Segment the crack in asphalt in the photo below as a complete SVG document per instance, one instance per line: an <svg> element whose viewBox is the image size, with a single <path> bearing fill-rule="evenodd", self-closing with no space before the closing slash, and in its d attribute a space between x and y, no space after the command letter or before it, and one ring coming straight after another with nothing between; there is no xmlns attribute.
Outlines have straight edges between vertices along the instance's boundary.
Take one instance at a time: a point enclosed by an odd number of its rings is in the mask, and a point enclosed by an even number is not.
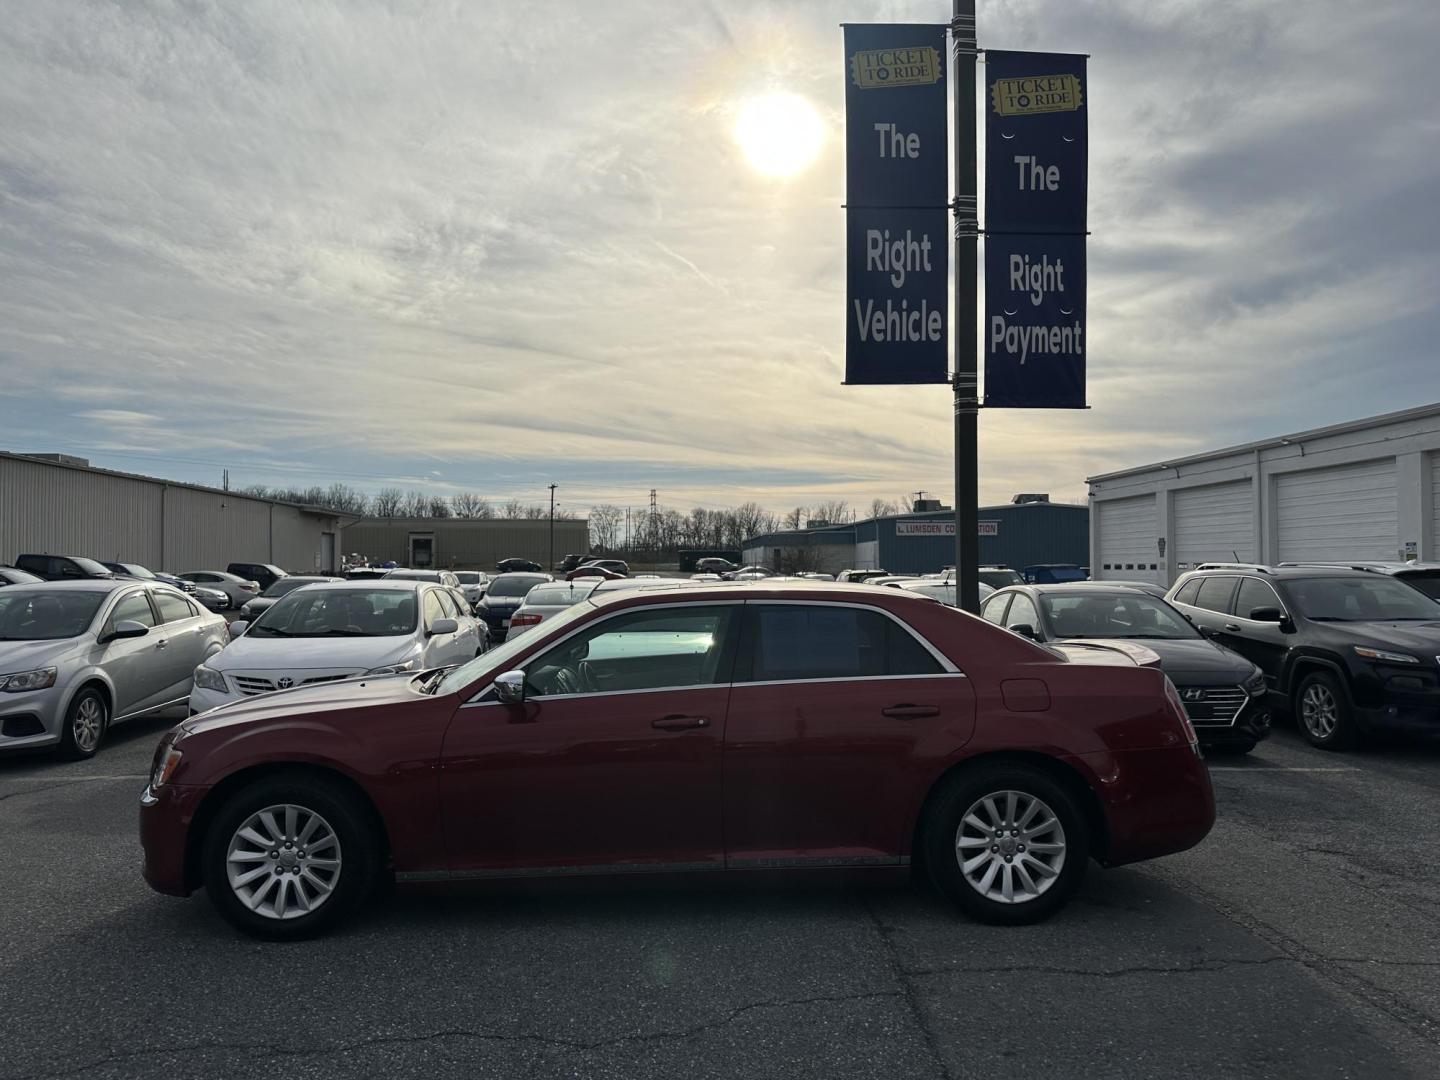
<svg viewBox="0 0 1440 1080"><path fill-rule="evenodd" d="M111 1065L161 1054L171 1055L214 1050L242 1051L248 1054L260 1054L262 1058L299 1058L340 1054L388 1045L411 1045L450 1039L463 1039L500 1043L529 1043L537 1046L584 1052L607 1049L626 1044L687 1040L727 1026L751 1011L903 997L903 992L889 990L839 995L818 995L804 998L764 1000L737 1006L716 1019L687 1028L617 1036L590 1041L526 1033L509 1034L454 1028L414 1035L383 1035L318 1047L297 1048L270 1043L205 1041L188 1044L175 1044L123 1053L110 1053L101 1058L71 1067L42 1073L9 1074L7 1080L57 1080L80 1075Z"/></svg>
<svg viewBox="0 0 1440 1080"><path fill-rule="evenodd" d="M906 1003L930 1053L934 1058L942 1080L953 1080L953 1075L940 1049L939 1042L925 1018L922 1005L901 960L893 939L896 928L883 923L867 896L863 900L863 905L880 938L890 966Z"/></svg>

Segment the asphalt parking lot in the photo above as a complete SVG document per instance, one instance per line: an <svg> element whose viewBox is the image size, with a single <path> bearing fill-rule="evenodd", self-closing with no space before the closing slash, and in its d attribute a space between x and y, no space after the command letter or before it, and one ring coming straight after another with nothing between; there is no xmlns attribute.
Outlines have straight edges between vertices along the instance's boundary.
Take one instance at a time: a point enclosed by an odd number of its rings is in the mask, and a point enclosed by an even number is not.
<svg viewBox="0 0 1440 1080"><path fill-rule="evenodd" d="M117 729L100 757L75 766L38 758L0 760L0 929L6 943L0 987L0 1078L285 1075L295 1077L841 1077L1440 1076L1440 746L1392 745L1340 757L1313 750L1284 729L1248 759L1213 758L1221 820L1200 849L1140 867L1094 872L1078 901L1046 926L1007 930L969 924L917 886L827 878L763 882L552 883L442 894L398 891L381 899L345 931L317 942L272 946L237 937L200 896L184 902L153 895L140 879L136 803L155 740L170 721L152 720Z"/></svg>

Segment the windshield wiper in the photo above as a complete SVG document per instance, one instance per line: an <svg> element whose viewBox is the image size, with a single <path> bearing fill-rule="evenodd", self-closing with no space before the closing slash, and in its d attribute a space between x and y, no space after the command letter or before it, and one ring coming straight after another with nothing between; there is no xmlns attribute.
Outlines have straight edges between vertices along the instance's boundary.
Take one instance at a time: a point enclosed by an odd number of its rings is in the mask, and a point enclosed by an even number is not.
<svg viewBox="0 0 1440 1080"><path fill-rule="evenodd" d="M256 626L251 628L250 633L287 637L296 636L287 631L272 627L266 626Z"/></svg>
<svg viewBox="0 0 1440 1080"><path fill-rule="evenodd" d="M338 636L372 636L367 632L360 630L341 629L331 628L318 633L302 635L309 637Z"/></svg>

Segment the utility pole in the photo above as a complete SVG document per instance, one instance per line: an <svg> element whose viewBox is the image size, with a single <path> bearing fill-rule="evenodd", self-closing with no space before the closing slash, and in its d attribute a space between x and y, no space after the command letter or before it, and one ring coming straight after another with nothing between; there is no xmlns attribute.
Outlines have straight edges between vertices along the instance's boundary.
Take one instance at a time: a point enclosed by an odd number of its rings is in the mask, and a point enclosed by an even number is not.
<svg viewBox="0 0 1440 1080"><path fill-rule="evenodd" d="M656 489L650 489L649 496L649 524L648 528L649 538L649 546L653 551L656 547L658 534L658 517L657 494Z"/></svg>
<svg viewBox="0 0 1440 1080"><path fill-rule="evenodd" d="M554 527L555 521L555 493L557 486L554 482L548 485L550 496L549 529L549 565L553 569L555 565Z"/></svg>
<svg viewBox="0 0 1440 1080"><path fill-rule="evenodd" d="M979 613L978 580L979 547L978 526L978 360L976 350L978 219L975 83L977 50L976 27L976 0L953 0L951 27L953 61L951 71L955 131L952 142L956 193L952 207L954 219L955 300L951 334L956 352L953 378L957 605L965 611Z"/></svg>

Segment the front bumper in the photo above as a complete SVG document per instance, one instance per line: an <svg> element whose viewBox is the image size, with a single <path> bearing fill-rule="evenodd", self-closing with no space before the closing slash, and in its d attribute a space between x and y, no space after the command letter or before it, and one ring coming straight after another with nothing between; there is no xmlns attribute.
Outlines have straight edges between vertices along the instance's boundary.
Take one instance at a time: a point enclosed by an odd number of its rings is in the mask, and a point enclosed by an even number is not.
<svg viewBox="0 0 1440 1080"><path fill-rule="evenodd" d="M187 879L187 848L190 828L205 789L167 784L157 792L147 787L142 795L139 816L140 836L144 857L142 874L154 891L173 896L188 896L198 884Z"/></svg>
<svg viewBox="0 0 1440 1080"><path fill-rule="evenodd" d="M189 711L191 716L240 699L245 696L237 692L223 692L192 686L189 702Z"/></svg>
<svg viewBox="0 0 1440 1080"><path fill-rule="evenodd" d="M57 686L45 689L12 694L0 692L0 751L41 748L60 743L66 700L66 688Z"/></svg>

